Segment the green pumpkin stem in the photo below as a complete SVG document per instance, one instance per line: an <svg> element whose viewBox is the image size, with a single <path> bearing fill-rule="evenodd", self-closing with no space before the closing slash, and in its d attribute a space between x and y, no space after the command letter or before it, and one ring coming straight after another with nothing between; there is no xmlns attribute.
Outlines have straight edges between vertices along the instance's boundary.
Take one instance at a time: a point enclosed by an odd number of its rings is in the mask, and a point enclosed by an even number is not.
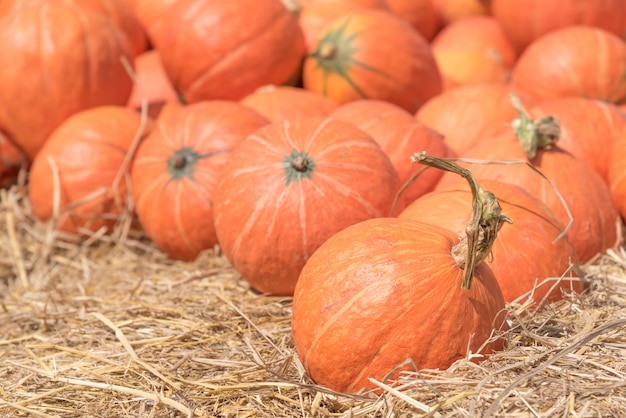
<svg viewBox="0 0 626 418"><path fill-rule="evenodd" d="M473 198L472 203L472 218L465 229L466 235L461 241L452 248L451 254L457 265L464 270L464 277L461 285L463 289L471 289L475 267L490 256L497 234L504 222L512 223L511 219L501 214L501 208L495 196L491 192L484 189L477 183L470 170L460 166L451 160L427 155L423 152L414 154L411 158L412 162L417 163L455 173L465 178L469 183Z"/></svg>
<svg viewBox="0 0 626 418"><path fill-rule="evenodd" d="M557 118L550 116L542 118L537 120L533 120L517 95L511 93L510 100L512 105L520 115L511 124L528 159L531 160L536 156L538 150L548 148L555 144L560 138L560 123Z"/></svg>

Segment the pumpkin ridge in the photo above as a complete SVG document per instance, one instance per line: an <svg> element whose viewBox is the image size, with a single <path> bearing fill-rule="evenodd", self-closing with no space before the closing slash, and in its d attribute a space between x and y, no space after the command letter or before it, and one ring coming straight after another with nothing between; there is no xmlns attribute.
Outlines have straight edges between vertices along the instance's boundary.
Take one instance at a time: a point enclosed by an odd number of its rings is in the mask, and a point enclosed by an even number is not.
<svg viewBox="0 0 626 418"><path fill-rule="evenodd" d="M202 85L207 78L208 78L223 67L227 67L231 60L235 59L242 49L249 46L254 42L264 33L275 26L277 18L279 18L285 15L283 10L277 10L274 16L268 22L265 26L261 27L258 31L251 34L249 38L245 40L233 50L226 55L220 57L219 61L215 64L210 66L196 77L194 81L190 84L186 90L187 92L195 90L198 85Z"/></svg>
<svg viewBox="0 0 626 418"><path fill-rule="evenodd" d="M368 200L363 198L360 194L355 192L351 187L339 181L335 178L331 176L327 176L322 173L317 173L317 178L324 180L328 183L332 184L335 188L335 192L341 193L341 195L352 198L359 203L362 207L366 209L367 213L373 216L385 216L389 214L381 214Z"/></svg>

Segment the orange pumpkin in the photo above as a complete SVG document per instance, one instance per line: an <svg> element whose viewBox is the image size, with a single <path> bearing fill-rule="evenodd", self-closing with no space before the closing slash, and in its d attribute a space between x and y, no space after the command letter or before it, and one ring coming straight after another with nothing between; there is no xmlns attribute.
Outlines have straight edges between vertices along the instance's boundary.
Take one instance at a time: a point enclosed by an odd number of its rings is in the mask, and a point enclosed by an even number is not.
<svg viewBox="0 0 626 418"><path fill-rule="evenodd" d="M112 21L103 14L58 2L42 2L17 8L0 18L0 61L12 65L0 65L0 126L24 152L27 157L32 160L54 129L72 115L82 110L102 105L122 105L126 103L131 92L132 82L121 61L122 56L132 62L133 54L126 36Z"/></svg>
<svg viewBox="0 0 626 418"><path fill-rule="evenodd" d="M508 37L518 52L522 51L536 39L552 31L575 25L581 25L597 27L611 32L620 37L626 33L626 3L620 0L585 1L574 0L490 0L491 14L499 21Z"/></svg>
<svg viewBox="0 0 626 418"><path fill-rule="evenodd" d="M560 97L582 97L601 100L618 104L626 102L626 83L623 78L626 73L626 43L616 35L598 28L583 26L571 26L556 30L542 36L534 41L519 58L512 73L512 85L515 90L527 94L537 102Z"/></svg>
<svg viewBox="0 0 626 418"><path fill-rule="evenodd" d="M177 94L173 87L164 70L158 50L152 49L135 57L134 63L135 71L135 78L131 94L126 105L134 109L140 110L144 100L146 101L148 114L151 118L156 118L166 102L174 102L178 101Z"/></svg>
<svg viewBox="0 0 626 418"><path fill-rule="evenodd" d="M180 0L131 0L135 2L134 9L140 25L143 29L151 43L153 43L154 34L160 31L167 18L169 8Z"/></svg>
<svg viewBox="0 0 626 418"><path fill-rule="evenodd" d="M524 304L527 296L539 304L545 297L547 302L551 302L562 299L562 290L582 291L582 284L579 280L563 279L553 289L554 281L542 282L549 278L559 278L568 271L570 264L576 264L578 260L573 246L568 237L564 236L556 241L565 230L565 226L544 203L529 194L519 186L494 180L480 180L481 186L494 194L502 208L502 212L512 220L512 224L503 227L494 243L492 259L488 263L498 282L506 302L517 301ZM397 216L402 219L412 219L441 226L462 235L471 217L471 197L470 190L465 183L459 183L456 187L440 190L426 194L410 204Z"/></svg>
<svg viewBox="0 0 626 418"><path fill-rule="evenodd" d="M26 166L26 162L24 157L17 147L13 143L9 141L5 134L0 131L0 188L8 187L16 182L21 168Z"/></svg>
<svg viewBox="0 0 626 418"><path fill-rule="evenodd" d="M286 8L280 0L241 0L237 1L205 0L180 0L168 8L159 30L150 34L155 46L160 52L165 70L177 91L187 103L213 99L239 100L259 87L270 84L285 84L299 70L305 51L304 39L295 15Z"/></svg>
<svg viewBox="0 0 626 418"><path fill-rule="evenodd" d="M213 203L215 191L222 169L233 147L240 142L249 134L268 123L262 116L238 103L227 101L205 101L173 109L159 120L157 127L141 144L137 151L131 172L134 198L138 219L149 238L171 258L188 261L195 259L203 251L212 248L218 243L213 222Z"/></svg>
<svg viewBox="0 0 626 418"><path fill-rule="evenodd" d="M509 96L513 91L505 85L487 84L465 86L444 92L428 101L416 114L417 119L443 135L446 143L458 156L462 156L467 150L477 144L484 138L492 137L507 128L512 120L518 116L518 112L511 104ZM524 95L524 103L529 103Z"/></svg>
<svg viewBox="0 0 626 418"><path fill-rule="evenodd" d="M626 171L624 168L626 165L626 137L622 136L617 140L612 148L612 154L609 161L608 180L613 201L617 207L623 220L626 221Z"/></svg>
<svg viewBox="0 0 626 418"><path fill-rule="evenodd" d="M488 2L484 0L431 0L439 20L444 27L453 22L474 16L481 16L489 14Z"/></svg>
<svg viewBox="0 0 626 418"><path fill-rule="evenodd" d="M461 85L487 83L507 84L516 59L516 52L497 21L490 16L477 16L458 20L443 28L431 43L434 56L444 79L444 91Z"/></svg>
<svg viewBox="0 0 626 418"><path fill-rule="evenodd" d="M375 139L390 159L399 175L402 186L424 167L411 162L409 156L418 151L425 151L430 155L441 157L447 157L450 152L441 135L415 119L412 114L397 106L387 102L372 100L360 100L344 104L334 111L330 116L352 123L370 135ZM443 174L441 170L430 169L425 171L407 188L402 192L405 202L411 202L425 193L433 189Z"/></svg>
<svg viewBox="0 0 626 418"><path fill-rule="evenodd" d="M306 117L312 117L317 116L321 117L328 116L332 111L338 107L337 103L330 99L314 92L291 86L276 86L272 85L262 87L239 101L244 105L253 109L272 122L281 122L285 120Z"/></svg>
<svg viewBox="0 0 626 418"><path fill-rule="evenodd" d="M132 109L121 106L102 106L80 112L70 117L52 133L49 139L33 161L29 178L29 196L34 214L43 221L54 220L59 230L74 234L106 228L107 232L111 232L122 214L128 215L127 200L130 180L128 172L129 166L124 165L127 155L137 134L147 135L152 127L149 122L143 130L140 115Z"/></svg>
<svg viewBox="0 0 626 418"><path fill-rule="evenodd" d="M434 5L431 0L385 0L392 13L406 21L416 30L428 40L432 40L435 36L440 28L440 20Z"/></svg>
<svg viewBox="0 0 626 418"><path fill-rule="evenodd" d="M301 270L306 261L321 244L338 231L359 221L389 215L399 184L398 175L388 158L372 138L354 125L337 119L312 117L273 123L257 130L235 148L229 158L216 192L214 205L215 227L222 250L234 267L254 288L263 293L281 295L291 295Z"/></svg>
<svg viewBox="0 0 626 418"><path fill-rule="evenodd" d="M407 23L389 12L378 10L356 11L335 21L325 29L312 53L306 58L303 71L303 87L327 96L340 103L366 98L388 101L413 113L426 101L441 92L441 77L429 45L426 40Z"/></svg>

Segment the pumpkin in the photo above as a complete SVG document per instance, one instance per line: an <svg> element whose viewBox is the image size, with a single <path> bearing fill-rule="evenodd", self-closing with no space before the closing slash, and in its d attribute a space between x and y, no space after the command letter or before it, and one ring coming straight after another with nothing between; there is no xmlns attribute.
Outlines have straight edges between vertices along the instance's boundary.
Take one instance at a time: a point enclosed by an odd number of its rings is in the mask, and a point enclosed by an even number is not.
<svg viewBox="0 0 626 418"><path fill-rule="evenodd" d="M325 95L341 104L351 101L366 98L388 101L413 113L427 100L441 91L441 78L428 42L408 24L389 12L378 10L356 11L331 23L321 35L315 48L305 59L303 71L303 84L305 88Z"/></svg>
<svg viewBox="0 0 626 418"><path fill-rule="evenodd" d="M42 221L54 220L58 230L76 234L106 228L106 232L111 233L123 215L128 215L127 198L129 187L128 163L127 156L137 135L147 135L152 127L150 121L144 125L139 114L130 108L119 106L101 106L82 111L70 117L54 131L32 163L29 179L29 196L34 214Z"/></svg>
<svg viewBox="0 0 626 418"><path fill-rule="evenodd" d="M136 56L134 60L135 77L131 94L126 105L136 110L140 110L144 100L146 101L148 115L153 118L157 117L163 106L167 102L174 102L178 101L177 94L173 87L164 70L158 50L152 49Z"/></svg>
<svg viewBox="0 0 626 418"><path fill-rule="evenodd" d="M558 118L560 125L559 147L570 152L574 156L590 165L608 183L608 169L614 143L621 137L626 136L626 117L614 105L602 101L577 97L569 97L545 101L529 108L529 113L536 119L551 116Z"/></svg>
<svg viewBox="0 0 626 418"><path fill-rule="evenodd" d="M388 157L371 137L352 124L337 119L312 117L274 123L261 128L249 136L233 150L225 167L214 198L214 212L216 233L223 252L233 266L252 287L265 294L291 295L303 265L314 251L333 234L352 224L371 218L389 215L399 184L398 175Z"/></svg>
<svg viewBox="0 0 626 418"><path fill-rule="evenodd" d="M489 15L489 8L485 0L431 0L432 2L441 25L442 26L446 26L453 22L474 16Z"/></svg>
<svg viewBox="0 0 626 418"><path fill-rule="evenodd" d="M562 299L564 290L582 291L582 282L565 278L553 288L554 282L541 283L548 278L559 278L567 272L570 266L578 262L575 250L567 235L560 236L566 230L563 224L545 204L516 185L492 180L480 180L481 186L494 194L506 215L512 220L512 224L503 227L494 243L492 259L487 263L496 277L506 303L517 301L523 304L529 297L535 304L543 301L552 302ZM471 192L465 183L458 186L428 193L408 205L397 217L404 219L410 219L437 225L461 234L470 220L471 208Z"/></svg>
<svg viewBox="0 0 626 418"><path fill-rule="evenodd" d="M169 8L180 0L132 0L135 1L134 10L140 25L143 29L151 43L153 43L154 34L160 31L167 18Z"/></svg>
<svg viewBox="0 0 626 418"><path fill-rule="evenodd" d="M240 0L236 2L216 0L180 0L168 8L160 30L151 33L151 38L155 46L160 52L166 73L185 102L190 103L213 99L239 100L259 87L270 84L285 84L299 70L305 51L304 39L295 15L286 8L280 0Z"/></svg>
<svg viewBox="0 0 626 418"><path fill-rule="evenodd" d="M471 160L498 161L515 161L519 163L501 164L465 164L478 180L491 179L516 184L544 202L566 226L570 224L569 236L581 263L590 261L594 256L605 251L618 243L617 225L619 216L614 204L607 184L590 166L557 145L560 135L558 120L551 117L533 120L524 109L520 107L521 116L513 122L513 127L505 133L483 141L464 153L463 157ZM459 184L458 179L445 173L437 186L437 189L448 187L452 184ZM545 179L525 164L520 162L526 162L540 171L549 181Z"/></svg>
<svg viewBox="0 0 626 418"><path fill-rule="evenodd" d="M433 40L431 44L434 56L444 79L444 91L462 85L488 83L507 84L516 58L516 53L497 21L489 16L476 16L455 21L446 26Z"/></svg>
<svg viewBox="0 0 626 418"><path fill-rule="evenodd" d="M391 12L402 19L406 21L426 39L429 41L433 39L439 30L440 21L434 6L431 0L386 0L387 5Z"/></svg>
<svg viewBox="0 0 626 418"><path fill-rule="evenodd" d="M365 9L374 9L389 10L385 0L314 0L304 4L299 13L299 24L302 30L308 50L314 48L320 35L329 24L338 19L354 11Z"/></svg>
<svg viewBox="0 0 626 418"><path fill-rule="evenodd" d="M0 127L25 154L28 159L32 160L54 129L69 117L82 110L102 105L122 105L126 103L131 92L132 82L121 61L122 56L132 61L133 53L123 32L108 18L103 14L58 2L43 2L38 5L19 7L0 18L0 62L12 64L0 66Z"/></svg>
<svg viewBox="0 0 626 418"><path fill-rule="evenodd" d="M626 102L626 43L616 35L601 29L583 26L572 26L556 30L542 36L533 42L518 59L512 74L512 86L517 91L525 93L538 102L559 97L582 97L602 100L617 104Z"/></svg>
<svg viewBox="0 0 626 418"><path fill-rule="evenodd" d="M202 251L213 248L217 243L213 219L213 206L215 190L223 167L233 147L240 142L249 134L268 123L262 116L236 102L215 100L195 103L190 105L174 108L158 120L157 128L142 142L137 150L131 172L134 200L138 219L145 232L155 245L171 258L179 260L190 261L196 259Z"/></svg>
<svg viewBox="0 0 626 418"><path fill-rule="evenodd" d="M447 157L450 152L441 135L414 118L412 114L397 106L387 102L365 99L344 104L334 111L330 116L352 123L373 137L390 159L399 175L401 184L406 184L422 167L411 162L407 156L412 155L416 150L425 151L430 155L441 157ZM420 175L409 187L402 191L405 202L410 202L427 192L433 189L443 174L442 170L433 170L429 169Z"/></svg>
<svg viewBox="0 0 626 418"><path fill-rule="evenodd" d="M530 44L543 35L555 30L575 25L581 25L597 27L611 32L620 37L626 33L626 4L621 0L588 1L572 0L491 0L491 14L499 21L508 37L518 52L522 51Z"/></svg>
<svg viewBox="0 0 626 418"><path fill-rule="evenodd" d="M16 146L0 131L0 188L5 188L15 184L18 178L18 175L22 167L26 168L25 158Z"/></svg>
<svg viewBox="0 0 626 418"><path fill-rule="evenodd" d="M273 122L280 122L285 120L303 117L312 117L316 116L321 117L328 116L332 111L338 107L338 104L332 100L324 96L304 89L291 86L277 86L272 85L262 87L250 94L240 100L242 104L256 111L267 119Z"/></svg>
<svg viewBox="0 0 626 418"><path fill-rule="evenodd" d="M299 358L311 378L318 384L340 392L352 393L378 388L369 378L379 380L397 378L401 370L446 369L455 361L467 357L468 353L485 355L503 348L503 339L491 337L500 329L504 329L504 300L494 274L483 260L492 241L480 250L471 250L476 256L476 264L468 263L467 237L459 242L459 234L436 225L407 219L378 218L361 222L346 228L329 238L307 261L298 280L293 298L292 333ZM483 232L492 231L494 239L498 226L494 225Z"/></svg>
<svg viewBox="0 0 626 418"><path fill-rule="evenodd" d="M609 184L613 201L618 209L623 220L626 221L626 170L624 170L626 158L626 137L622 136L615 143L612 149L612 153L609 162L608 184Z"/></svg>
<svg viewBox="0 0 626 418"><path fill-rule="evenodd" d="M510 123L518 114L517 110L510 104L509 96L512 92L510 88L503 85L481 84L477 85L464 86L444 92L428 101L416 114L417 119L442 134L446 143L458 156L462 156L466 150L477 144L481 139L491 137L506 129ZM525 96L521 96L525 99L525 103L529 103Z"/></svg>

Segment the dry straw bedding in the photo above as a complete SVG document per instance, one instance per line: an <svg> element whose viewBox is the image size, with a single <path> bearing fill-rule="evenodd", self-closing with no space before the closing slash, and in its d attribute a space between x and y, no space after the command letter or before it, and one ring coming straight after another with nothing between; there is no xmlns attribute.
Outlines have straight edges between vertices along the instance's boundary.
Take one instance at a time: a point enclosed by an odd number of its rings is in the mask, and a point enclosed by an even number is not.
<svg viewBox="0 0 626 418"><path fill-rule="evenodd" d="M508 348L479 364L461 359L447 371L406 371L398 381L379 382L381 392L356 397L333 393L312 384L295 353L290 332L290 298L269 297L253 292L224 259L209 252L193 263L173 262L154 249L146 239L126 228L112 237L96 235L82 242L56 234L51 227L34 221L22 189L2 191L0 213L0 417L407 417L418 416L443 417L626 417L626 250L616 249L583 269L590 286L584 295L567 295L565 300L537 312L513 303Z"/></svg>

